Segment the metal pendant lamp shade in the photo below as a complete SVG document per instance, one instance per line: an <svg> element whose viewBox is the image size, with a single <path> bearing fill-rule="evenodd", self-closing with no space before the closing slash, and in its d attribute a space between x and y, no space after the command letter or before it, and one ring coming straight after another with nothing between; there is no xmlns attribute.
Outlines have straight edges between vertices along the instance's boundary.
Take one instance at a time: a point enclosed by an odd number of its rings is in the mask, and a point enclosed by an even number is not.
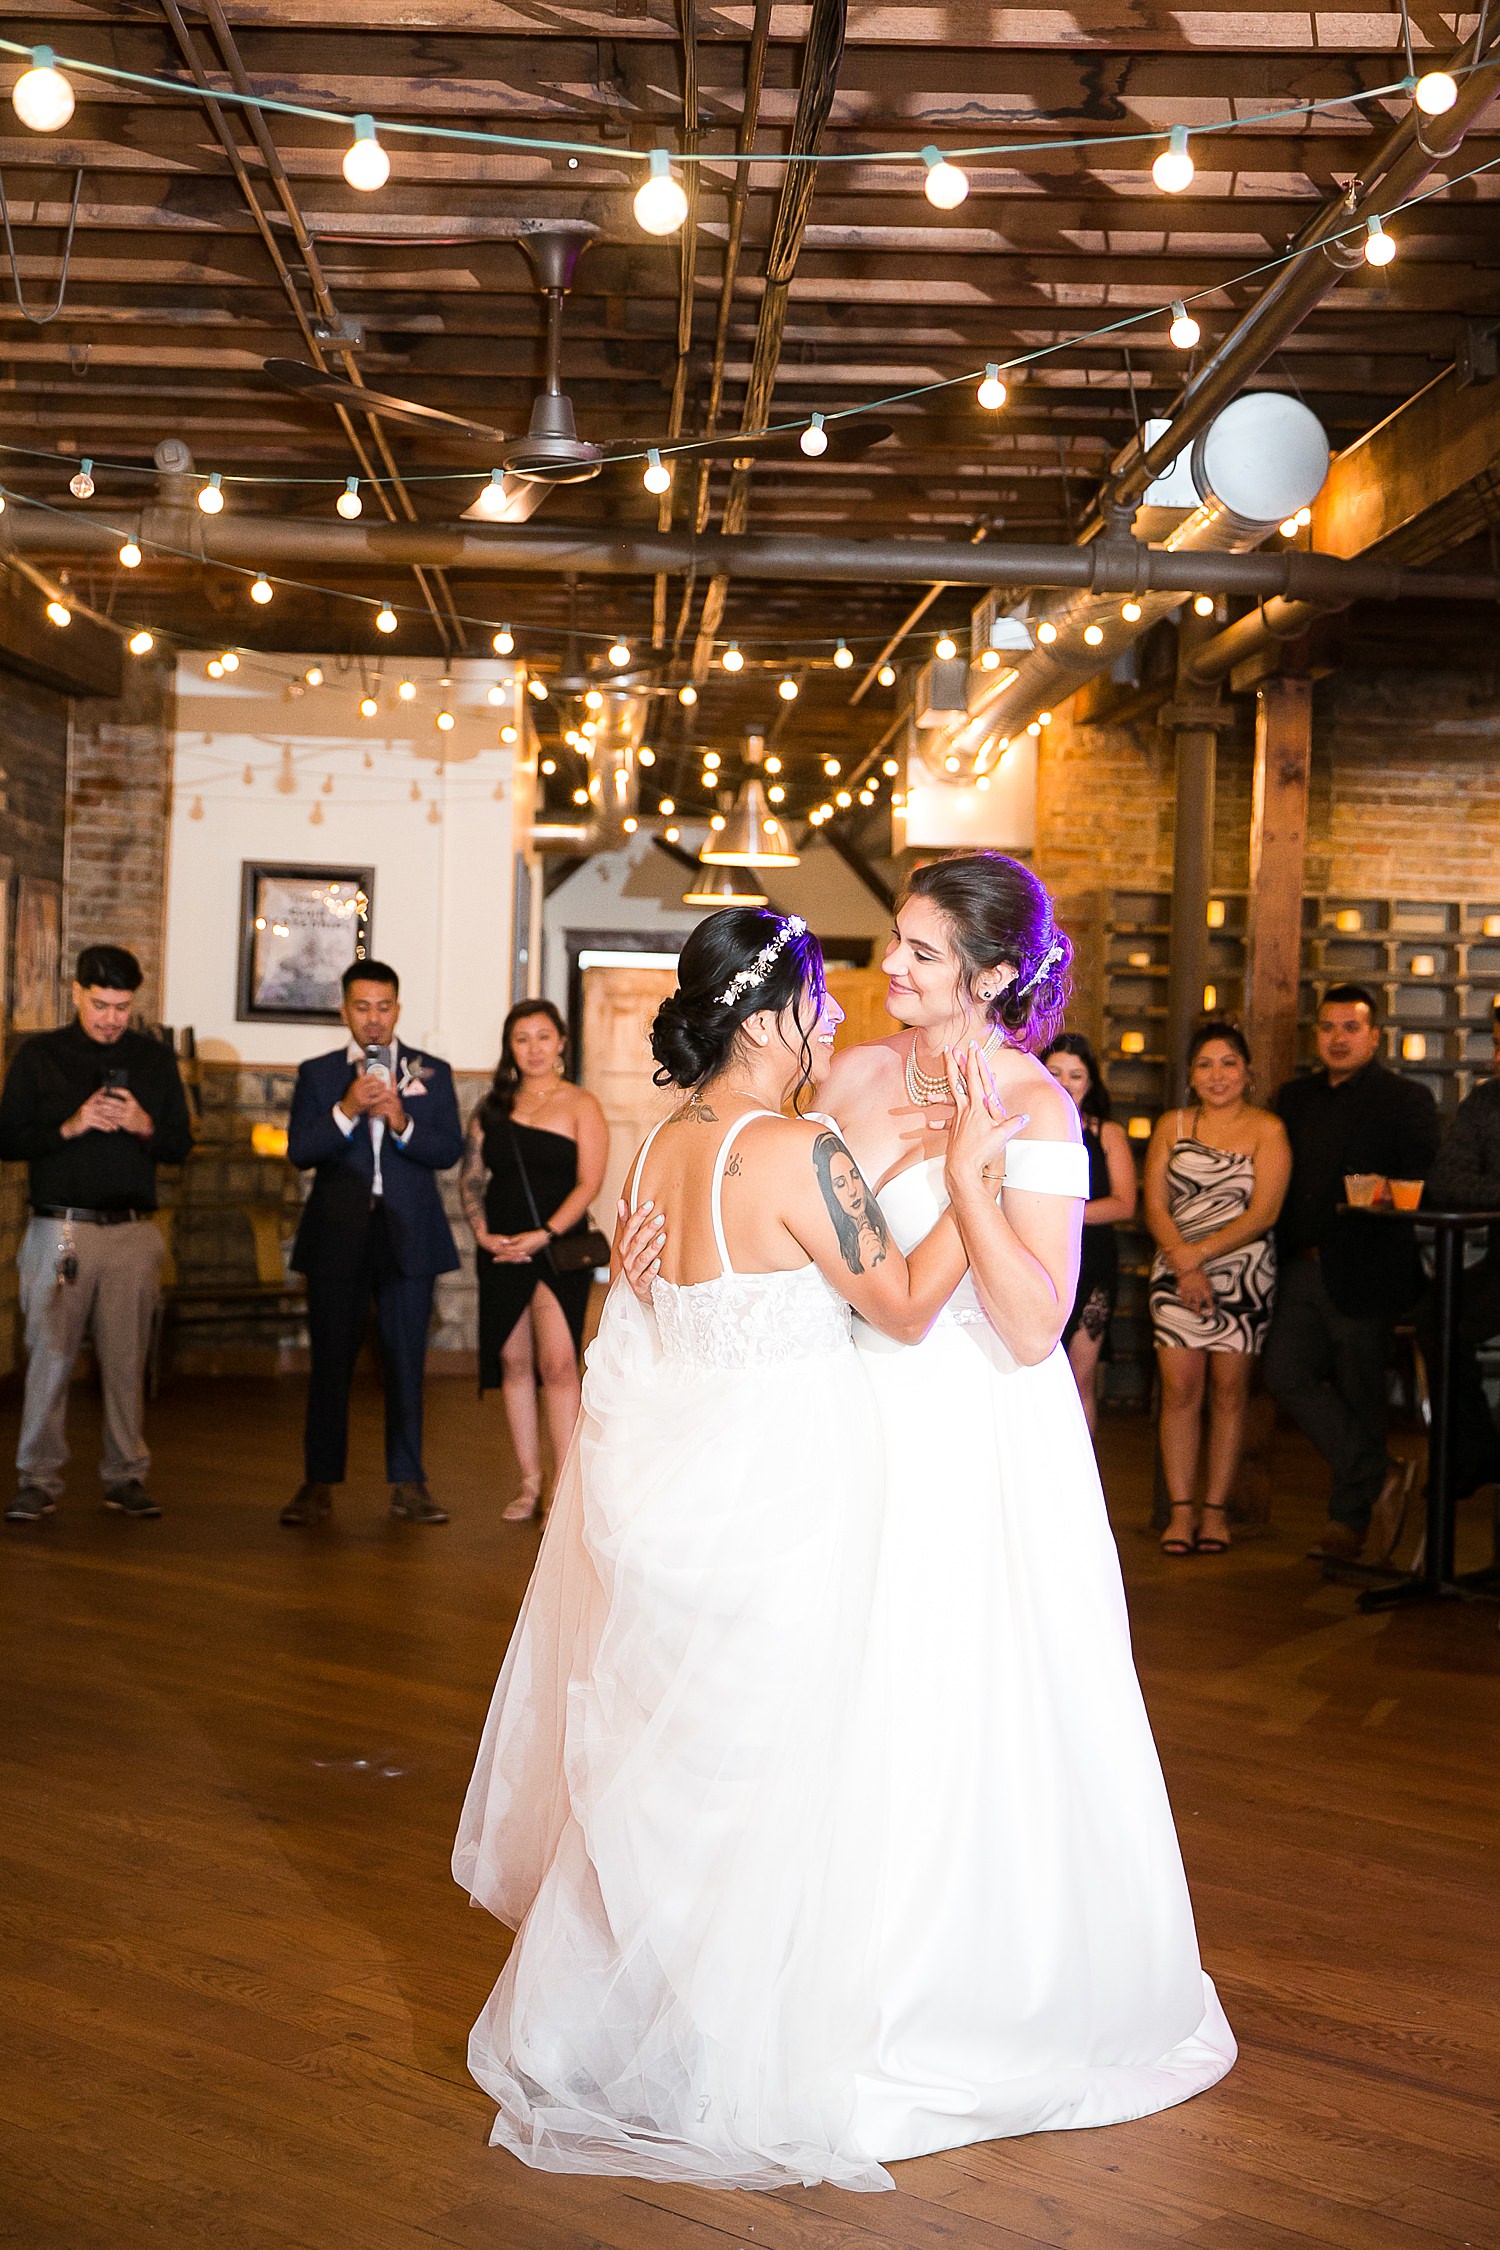
<svg viewBox="0 0 1500 2250"><path fill-rule="evenodd" d="M712 866L769 867L797 865L799 858L782 823L770 812L762 782L753 776L744 782L722 830L710 833L699 855L701 863Z"/></svg>
<svg viewBox="0 0 1500 2250"><path fill-rule="evenodd" d="M737 874L728 865L702 869L683 895L683 904L711 909L735 906L762 907L768 904L768 898L747 878Z"/></svg>

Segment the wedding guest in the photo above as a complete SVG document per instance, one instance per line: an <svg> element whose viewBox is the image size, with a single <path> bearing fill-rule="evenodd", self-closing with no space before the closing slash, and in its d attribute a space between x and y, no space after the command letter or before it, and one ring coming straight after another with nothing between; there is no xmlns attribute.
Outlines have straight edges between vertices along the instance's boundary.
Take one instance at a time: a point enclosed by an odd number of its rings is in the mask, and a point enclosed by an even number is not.
<svg viewBox="0 0 1500 2250"><path fill-rule="evenodd" d="M536 1385L541 1384L556 1470L561 1468L579 1411L582 1337L594 1269L568 1256L590 1230L589 1208L603 1181L610 1138L598 1099L566 1077L567 1024L546 999L527 999L512 1008L503 1026L500 1059L491 1089L468 1126L460 1185L464 1212L475 1238L479 1302L480 1391L501 1387L520 1474L519 1490L503 1512L504 1521L525 1521L542 1511L542 1471Z"/></svg>
<svg viewBox="0 0 1500 2250"><path fill-rule="evenodd" d="M1463 1498L1487 1485L1500 1484L1500 1436L1487 1401L1477 1358L1479 1349L1500 1333L1500 1226L1491 1226L1483 1259L1462 1271L1454 1362L1451 1372L1450 1463L1455 1497ZM1423 1200L1436 1210L1500 1209L1500 1077L1490 1076L1476 1085L1457 1110L1427 1177ZM1420 1305L1416 1322L1419 1340L1430 1363L1436 1341L1435 1308L1429 1295Z"/></svg>
<svg viewBox="0 0 1500 2250"><path fill-rule="evenodd" d="M1277 1403L1298 1423L1331 1468L1329 1519L1311 1553L1316 1560L1384 1562L1399 1538L1416 1466L1393 1459L1387 1447L1386 1367L1394 1322L1410 1310L1422 1289L1423 1273L1412 1228L1341 1213L1347 1174L1425 1179L1437 1152L1439 1133L1436 1105L1426 1088L1380 1063L1381 1028L1375 995L1364 985L1343 982L1326 990L1315 1019L1320 1067L1281 1086L1275 1104L1290 1137L1293 1174L1277 1231L1280 1278L1276 1311L1266 1350L1266 1383Z"/></svg>
<svg viewBox="0 0 1500 2250"><path fill-rule="evenodd" d="M1119 1271L1115 1226L1129 1223L1135 1215L1138 1190L1134 1163L1126 1133L1110 1118L1111 1102L1091 1043L1081 1033L1061 1032L1041 1052L1042 1063L1078 1106L1089 1165L1089 1199L1085 1205L1078 1286L1062 1341L1072 1366L1091 1435L1097 1424L1100 1361L1110 1356L1110 1326L1116 1302Z"/></svg>
<svg viewBox="0 0 1500 2250"><path fill-rule="evenodd" d="M384 1378L386 1467L393 1517L437 1525L449 1520L428 1491L422 1455L423 1379L436 1276L460 1264L435 1177L458 1162L462 1136L450 1066L396 1040L400 983L392 967L360 960L342 978L346 1044L300 1067L290 1115L288 1156L295 1166L316 1170L293 1250L292 1267L307 1277L310 1366L304 1445L304 1480L279 1517L286 1526L314 1525L330 1512L333 1487L345 1479L350 1386L373 1300L379 1328Z"/></svg>
<svg viewBox="0 0 1500 2250"><path fill-rule="evenodd" d="M162 1514L145 1486L151 1460L143 1434L144 1374L158 1297L165 1241L154 1222L157 1166L184 1163L193 1143L190 1120L174 1056L162 1042L128 1027L143 972L133 953L113 944L95 944L79 953L72 991L74 1019L62 1028L29 1038L18 1050L0 1093L0 1159L27 1162L31 1215L18 1255L27 1358L16 1493L5 1512L7 1521L29 1523L51 1514L64 1490L68 1385L85 1334L92 1337L104 1393L104 1506L139 1521Z"/></svg>
<svg viewBox="0 0 1500 2250"><path fill-rule="evenodd" d="M1251 1055L1243 1034L1231 1023L1216 1020L1200 1026L1189 1043L1190 1105L1160 1118L1147 1153L1144 1196L1147 1220L1158 1247L1150 1281L1150 1307L1161 1383L1160 1448L1172 1514L1160 1545L1166 1555L1223 1554L1230 1544L1227 1508L1241 1454L1250 1381L1274 1303L1277 1269L1271 1233L1287 1191L1292 1162L1285 1129L1276 1114L1250 1103ZM1195 1507L1205 1393L1208 1401L1207 1473L1201 1518Z"/></svg>

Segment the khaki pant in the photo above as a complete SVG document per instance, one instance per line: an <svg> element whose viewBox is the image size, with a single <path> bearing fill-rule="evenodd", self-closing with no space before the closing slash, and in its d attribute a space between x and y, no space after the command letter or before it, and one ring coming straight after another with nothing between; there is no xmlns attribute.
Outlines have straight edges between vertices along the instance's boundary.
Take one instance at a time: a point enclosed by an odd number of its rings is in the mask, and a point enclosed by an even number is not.
<svg viewBox="0 0 1500 2250"><path fill-rule="evenodd" d="M104 1455L99 1471L107 1488L146 1478L151 1460L143 1439L143 1381L165 1250L162 1234L149 1218L109 1227L33 1216L17 1256L28 1359L17 1465L20 1481L58 1497L64 1490L63 1470L68 1458L65 1428L69 1379L85 1335L91 1333L101 1373L104 1414ZM66 1230L78 1262L75 1281L59 1283L56 1264Z"/></svg>

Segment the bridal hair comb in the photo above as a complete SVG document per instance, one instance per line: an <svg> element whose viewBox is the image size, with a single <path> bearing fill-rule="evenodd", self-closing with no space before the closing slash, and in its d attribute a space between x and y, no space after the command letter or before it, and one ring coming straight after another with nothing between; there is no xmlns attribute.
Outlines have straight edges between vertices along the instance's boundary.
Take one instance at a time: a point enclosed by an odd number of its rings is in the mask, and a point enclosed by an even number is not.
<svg viewBox="0 0 1500 2250"><path fill-rule="evenodd" d="M761 984L779 955L792 938L806 935L807 924L800 916L790 915L783 920L776 934L759 952L753 962L736 974L728 986L717 998L717 1004L726 1007L734 1005L748 992Z"/></svg>
<svg viewBox="0 0 1500 2250"><path fill-rule="evenodd" d="M1049 970L1063 959L1065 950L1061 941L1054 938L1036 966L1024 982L1017 987L1019 995L1030 991L1045 977Z"/></svg>

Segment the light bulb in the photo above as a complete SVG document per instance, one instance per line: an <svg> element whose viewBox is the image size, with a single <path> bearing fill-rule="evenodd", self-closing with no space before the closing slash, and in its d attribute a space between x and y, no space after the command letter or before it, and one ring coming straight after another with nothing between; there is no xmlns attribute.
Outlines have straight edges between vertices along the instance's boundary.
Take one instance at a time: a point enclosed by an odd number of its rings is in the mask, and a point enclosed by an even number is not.
<svg viewBox="0 0 1500 2250"><path fill-rule="evenodd" d="M727 824L724 816L716 813L710 819L710 828L716 833L722 833Z"/></svg>
<svg viewBox="0 0 1500 2250"><path fill-rule="evenodd" d="M219 660L225 673L232 673L238 670L240 663L239 655L231 649L221 652Z"/></svg>
<svg viewBox="0 0 1500 2250"><path fill-rule="evenodd" d="M69 489L73 496L80 499L87 499L93 496L96 488L92 473L92 460L84 457L78 470L70 480Z"/></svg>
<svg viewBox="0 0 1500 2250"><path fill-rule="evenodd" d="M1213 615L1215 607L1214 597L1204 593L1195 597L1193 606L1195 614L1201 617L1208 617Z"/></svg>
<svg viewBox="0 0 1500 2250"><path fill-rule="evenodd" d="M149 653L154 647L154 636L144 628L132 635L127 645L132 654L139 656Z"/></svg>
<svg viewBox="0 0 1500 2250"><path fill-rule="evenodd" d="M677 178L671 172L668 154L664 149L654 149L649 153L647 177L636 192L632 205L637 222L647 233L660 237L675 233L686 219L688 204L686 194Z"/></svg>
<svg viewBox="0 0 1500 2250"><path fill-rule="evenodd" d="M851 793L846 790L840 790L835 797L835 803L838 807L847 808L851 805L852 801Z"/></svg>
<svg viewBox="0 0 1500 2250"><path fill-rule="evenodd" d="M1050 725L1054 714L1049 710L1044 710L1037 714L1038 724L1043 727ZM999 746L1002 750L1008 747L1009 737L1003 737Z"/></svg>
<svg viewBox="0 0 1500 2250"><path fill-rule="evenodd" d="M955 208L964 201L969 191L969 181L962 169L943 158L936 146L930 146L921 151L927 170L923 188L927 198L936 208L947 210Z"/></svg>
<svg viewBox="0 0 1500 2250"><path fill-rule="evenodd" d="M378 701L373 695L366 695L361 700L359 706L360 715L368 719L376 716L378 711Z"/></svg>
<svg viewBox="0 0 1500 2250"><path fill-rule="evenodd" d="M455 725L454 715L450 711L442 710L436 716L435 724L439 731L448 732L452 731Z"/></svg>
<svg viewBox="0 0 1500 2250"><path fill-rule="evenodd" d="M531 677L527 683L529 693L534 699L539 701L547 699L548 691L544 681L537 677Z"/></svg>
<svg viewBox="0 0 1500 2250"><path fill-rule="evenodd" d="M643 768L651 768L655 762L655 752L650 746L642 746L637 754L638 762Z"/></svg>
<svg viewBox="0 0 1500 2250"><path fill-rule="evenodd" d="M1312 521L1312 509L1305 505L1297 510L1294 520L1300 528L1306 528L1310 526Z"/></svg>
<svg viewBox="0 0 1500 2250"><path fill-rule="evenodd" d="M581 738L586 742L591 742L593 738L598 732L599 722L591 719L583 722L580 732Z"/></svg>
<svg viewBox="0 0 1500 2250"><path fill-rule="evenodd" d="M835 778L841 773L841 763L837 758L829 757L823 761L823 771L828 778Z"/></svg>
<svg viewBox="0 0 1500 2250"><path fill-rule="evenodd" d="M834 665L841 670L852 668L854 660L853 655L844 641L840 640L836 647L833 658Z"/></svg>
<svg viewBox="0 0 1500 2250"><path fill-rule="evenodd" d="M608 659L611 665L617 669L627 668L631 660L631 652L628 646L618 639L611 646L608 652Z"/></svg>
<svg viewBox="0 0 1500 2250"><path fill-rule="evenodd" d="M648 462L642 480L646 490L654 494L663 494L669 489L671 482L671 472L663 463L658 448L648 448Z"/></svg>
<svg viewBox="0 0 1500 2250"><path fill-rule="evenodd" d="M1036 627L1036 638L1039 643L1049 646L1058 639L1058 628L1049 620L1044 620Z"/></svg>
<svg viewBox="0 0 1500 2250"><path fill-rule="evenodd" d="M688 707L695 705L698 699L698 691L691 683L687 683L678 690L678 700L681 705Z"/></svg>
<svg viewBox="0 0 1500 2250"><path fill-rule="evenodd" d="M1103 642L1104 636L1103 628L1098 623L1091 623L1084 628L1083 639L1088 646L1097 647Z"/></svg>
<svg viewBox="0 0 1500 2250"><path fill-rule="evenodd" d="M555 774L557 769L555 760L548 758L541 760L539 769L544 776L551 776Z"/></svg>
<svg viewBox="0 0 1500 2250"><path fill-rule="evenodd" d="M304 674L304 679L307 686L315 688L323 684L324 674L321 667L315 664L308 667Z"/></svg>
<svg viewBox="0 0 1500 2250"><path fill-rule="evenodd" d="M770 802L776 804L784 802L786 793L785 788L778 783L770 787L767 793Z"/></svg>
<svg viewBox="0 0 1500 2250"><path fill-rule="evenodd" d="M506 656L511 654L515 645L513 633L508 624L504 624L492 637L492 648L497 655Z"/></svg>
<svg viewBox="0 0 1500 2250"><path fill-rule="evenodd" d="M589 801L589 795L586 788L579 787L572 792L572 801L577 806L586 806Z"/></svg>
<svg viewBox="0 0 1500 2250"><path fill-rule="evenodd" d="M981 670L990 671L998 669L1000 662L1000 657L998 652L990 647L981 652L979 662Z"/></svg>
<svg viewBox="0 0 1500 2250"><path fill-rule="evenodd" d="M70 626L72 619L72 612L61 602L55 599L47 601L46 616L53 625L60 628Z"/></svg>
<svg viewBox="0 0 1500 2250"><path fill-rule="evenodd" d="M1041 730L1040 721L1035 719L1027 723L1026 734L1034 739L1039 738Z"/></svg>
<svg viewBox="0 0 1500 2250"><path fill-rule="evenodd" d="M1120 613L1123 620L1128 623L1138 622L1143 614L1142 605L1133 598L1129 598L1122 603Z"/></svg>
<svg viewBox="0 0 1500 2250"><path fill-rule="evenodd" d="M669 826L664 832L665 840L672 843L678 842L680 838L680 830L675 826Z"/></svg>
<svg viewBox="0 0 1500 2250"><path fill-rule="evenodd" d="M799 439L800 449L805 456L816 458L824 454L828 447L828 439L824 424L824 415L815 412L810 418L809 424L801 433Z"/></svg>
<svg viewBox="0 0 1500 2250"><path fill-rule="evenodd" d="M951 635L945 634L938 639L935 645L935 653L938 659L945 661L952 659L957 653L957 645Z"/></svg>
<svg viewBox="0 0 1500 2250"><path fill-rule="evenodd" d="M397 693L400 700L408 702L415 699L417 692L416 684L408 679L403 679L398 684Z"/></svg>
<svg viewBox="0 0 1500 2250"><path fill-rule="evenodd" d="M499 468L492 470L489 481L481 488L472 505L476 513L488 520L500 520L505 516L507 505L503 472Z"/></svg>
<svg viewBox="0 0 1500 2250"><path fill-rule="evenodd" d="M876 796L872 789L866 788L859 792L859 803L866 807L873 805Z"/></svg>
<svg viewBox="0 0 1500 2250"><path fill-rule="evenodd" d="M213 516L221 512L225 504L221 486L221 474L215 471L210 477L207 484L201 487L196 497L196 503L201 512Z"/></svg>
<svg viewBox="0 0 1500 2250"><path fill-rule="evenodd" d="M1179 124L1170 128L1168 147L1157 155L1152 166L1152 176L1157 187L1167 193L1180 193L1190 185L1195 173L1194 161L1188 151L1188 130Z"/></svg>
<svg viewBox="0 0 1500 2250"><path fill-rule="evenodd" d="M3 490L0 490L0 517L5 513L6 503Z"/></svg>
<svg viewBox="0 0 1500 2250"><path fill-rule="evenodd" d="M1364 246L1364 255L1366 262L1375 267L1383 267L1388 265L1396 258L1397 246L1395 239L1385 232L1379 216L1371 216L1367 221L1367 234Z"/></svg>
<svg viewBox="0 0 1500 2250"><path fill-rule="evenodd" d="M337 513L345 520L356 520L362 513L362 501L358 491L359 481L357 476L350 475L346 480L345 490L337 498L335 504Z"/></svg>
<svg viewBox="0 0 1500 2250"><path fill-rule="evenodd" d="M133 570L139 566L143 558L141 547L133 540L127 540L119 549L118 560L122 567Z"/></svg>
<svg viewBox="0 0 1500 2250"><path fill-rule="evenodd" d="M384 634L394 633L398 628L398 620L395 612L387 606L381 608L374 620L376 629Z"/></svg>
<svg viewBox="0 0 1500 2250"><path fill-rule="evenodd" d="M500 729L500 739L503 744L513 744L519 739L519 730L513 725L506 725Z"/></svg>
<svg viewBox="0 0 1500 2250"><path fill-rule="evenodd" d="M638 828L638 819L633 816L627 816L622 823L622 828L624 833L632 835L636 833Z"/></svg>
<svg viewBox="0 0 1500 2250"><path fill-rule="evenodd" d="M602 693L596 689L589 689L584 696L585 707L592 712L597 712L603 708L604 699Z"/></svg>
<svg viewBox="0 0 1500 2250"><path fill-rule="evenodd" d="M890 663L885 663L880 667L877 677L880 685L888 688L894 686L897 674L894 667Z"/></svg>
<svg viewBox="0 0 1500 2250"><path fill-rule="evenodd" d="M778 756L768 756L764 762L764 769L768 774L779 775L782 770L782 762Z"/></svg>
<svg viewBox="0 0 1500 2250"><path fill-rule="evenodd" d="M1004 406L1008 394L1006 385L1000 377L998 363L988 363L984 377L977 388L977 402L984 409L997 410Z"/></svg>
<svg viewBox="0 0 1500 2250"><path fill-rule="evenodd" d="M894 778L899 772L899 762L894 759L888 758L882 761L882 773L888 778Z"/></svg>
<svg viewBox="0 0 1500 2250"><path fill-rule="evenodd" d="M390 174L389 157L377 139L373 117L363 113L354 118L354 139L341 161L343 174L349 186L363 192L371 192L385 186Z"/></svg>
<svg viewBox="0 0 1500 2250"><path fill-rule="evenodd" d="M1279 526L1280 535L1285 539L1291 540L1296 538L1300 528L1294 515L1283 520Z"/></svg>
<svg viewBox="0 0 1500 2250"><path fill-rule="evenodd" d="M46 45L31 49L31 67L17 79L12 92L13 107L21 122L34 131L55 132L71 119L75 104L70 81L56 68L53 50Z"/></svg>
<svg viewBox="0 0 1500 2250"><path fill-rule="evenodd" d="M1428 71L1418 78L1414 91L1414 98L1418 108L1428 115L1435 116L1445 113L1455 105L1458 97L1458 87L1453 77L1445 70Z"/></svg>
<svg viewBox="0 0 1500 2250"><path fill-rule="evenodd" d="M724 652L721 659L723 669L731 673L738 673L744 666L744 657L735 644L731 644Z"/></svg>
<svg viewBox="0 0 1500 2250"><path fill-rule="evenodd" d="M789 702L796 699L799 691L797 682L789 677L785 677L778 684L778 694L782 700Z"/></svg>
<svg viewBox="0 0 1500 2250"><path fill-rule="evenodd" d="M702 761L705 769L712 773L716 773L722 762L720 754L712 752L704 753Z"/></svg>
<svg viewBox="0 0 1500 2250"><path fill-rule="evenodd" d="M675 811L676 807L674 799L669 796L661 798L657 810L664 816L670 817Z"/></svg>
<svg viewBox="0 0 1500 2250"><path fill-rule="evenodd" d="M224 669L222 663L215 657L209 660L205 668L208 676L214 679L221 679L224 675Z"/></svg>
<svg viewBox="0 0 1500 2250"><path fill-rule="evenodd" d="M1199 342L1201 334L1200 323L1187 311L1183 301L1174 301L1172 308L1173 317L1169 329L1170 340L1178 349L1188 350Z"/></svg>
<svg viewBox="0 0 1500 2250"><path fill-rule="evenodd" d="M261 606L269 605L274 597L274 591L270 582L263 577L259 577L251 584L250 593L251 600Z"/></svg>

